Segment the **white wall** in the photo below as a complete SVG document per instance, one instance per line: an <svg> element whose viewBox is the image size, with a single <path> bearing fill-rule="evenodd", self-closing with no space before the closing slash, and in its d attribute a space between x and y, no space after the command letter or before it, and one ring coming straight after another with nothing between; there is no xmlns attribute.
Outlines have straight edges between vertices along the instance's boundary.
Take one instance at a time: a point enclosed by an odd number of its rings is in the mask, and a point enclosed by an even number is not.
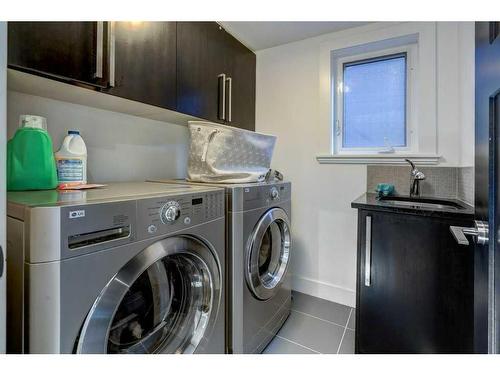
<svg viewBox="0 0 500 375"><path fill-rule="evenodd" d="M437 32L438 96L437 100L438 108L438 151L445 159L444 165L459 166L474 166L474 54L475 38L473 22L440 22L438 26Z"/></svg>
<svg viewBox="0 0 500 375"><path fill-rule="evenodd" d="M460 166L474 166L474 157L475 147L474 142L475 126L474 127L475 110L475 26L474 22L467 22L458 24L459 54L460 67L457 78L461 83L459 97L460 122L461 138L461 145Z"/></svg>
<svg viewBox="0 0 500 375"><path fill-rule="evenodd" d="M378 25L370 25L313 38L268 49L257 52L257 97L256 130L277 135L278 140L272 166L283 172L286 178L292 181L292 214L294 247L292 256L293 288L319 297L354 306L355 292L357 217L355 210L350 208L350 202L366 191L366 165L318 164L315 157L321 154L328 154L330 145L330 124L321 121L319 113L320 99L319 94L320 44L330 39L368 32ZM473 25L465 23L439 23L437 27L437 122L438 154L443 157L442 166L473 165L473 152Z"/></svg>
<svg viewBox="0 0 500 375"><path fill-rule="evenodd" d="M185 178L188 152L188 130L186 126L176 125L129 115L25 94L9 90L7 103L8 121L8 138L12 137L18 127L19 115L24 114L40 115L47 118L48 130L53 139L54 150L58 150L68 129L79 130L86 143L88 151L88 182L133 181L143 181L149 178Z"/></svg>

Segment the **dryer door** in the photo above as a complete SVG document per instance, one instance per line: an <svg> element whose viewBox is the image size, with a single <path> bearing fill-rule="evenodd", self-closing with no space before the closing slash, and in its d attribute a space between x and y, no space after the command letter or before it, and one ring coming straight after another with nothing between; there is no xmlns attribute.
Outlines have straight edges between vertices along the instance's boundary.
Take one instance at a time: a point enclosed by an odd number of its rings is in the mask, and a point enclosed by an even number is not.
<svg viewBox="0 0 500 375"><path fill-rule="evenodd" d="M211 250L203 243L191 237L173 237L162 240L148 247L131 260L111 279L93 305L82 328L76 349L77 353L193 353L205 337L210 335L217 315L221 297L221 275L219 265Z"/></svg>
<svg viewBox="0 0 500 375"><path fill-rule="evenodd" d="M289 262L290 248L291 244L290 229L290 221L285 211L280 208L273 208L265 213L261 218L255 227L246 252L246 278L248 286L254 295L261 300L266 300L274 296L285 276Z"/></svg>

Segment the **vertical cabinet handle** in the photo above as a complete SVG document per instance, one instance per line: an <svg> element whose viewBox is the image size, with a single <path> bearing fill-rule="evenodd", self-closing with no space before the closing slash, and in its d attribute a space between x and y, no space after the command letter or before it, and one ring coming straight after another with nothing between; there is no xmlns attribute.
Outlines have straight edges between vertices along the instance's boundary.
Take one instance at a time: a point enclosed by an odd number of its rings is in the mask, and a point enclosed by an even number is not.
<svg viewBox="0 0 500 375"><path fill-rule="evenodd" d="M104 42L103 38L104 32L104 22L100 21L97 22L96 45L96 68L94 76L96 78L102 78L103 76L103 66Z"/></svg>
<svg viewBox="0 0 500 375"><path fill-rule="evenodd" d="M232 121L232 79L231 77L227 77L226 80L228 84L228 110L227 121L230 122Z"/></svg>
<svg viewBox="0 0 500 375"><path fill-rule="evenodd" d="M4 269L4 258L3 249L1 245L0 248L0 278L2 277Z"/></svg>
<svg viewBox="0 0 500 375"><path fill-rule="evenodd" d="M111 88L115 86L115 23L111 21L106 22L107 36L107 43L106 43L108 55L108 84ZM97 23L96 48L96 70L93 78L103 79L104 55L104 39L105 37L104 32L105 22L99 20Z"/></svg>
<svg viewBox="0 0 500 375"><path fill-rule="evenodd" d="M366 216L365 245L365 262L364 266L365 272L365 276L364 285L370 288L371 284L371 244L372 222L372 216Z"/></svg>
<svg viewBox="0 0 500 375"><path fill-rule="evenodd" d="M222 120L226 119L225 115L226 107L226 87L225 89L226 83L226 75L223 73L218 75L219 89L218 118Z"/></svg>
<svg viewBox="0 0 500 375"><path fill-rule="evenodd" d="M109 57L108 55L109 63L109 86L114 88L115 84L115 21L110 21L106 24L108 24L108 45Z"/></svg>

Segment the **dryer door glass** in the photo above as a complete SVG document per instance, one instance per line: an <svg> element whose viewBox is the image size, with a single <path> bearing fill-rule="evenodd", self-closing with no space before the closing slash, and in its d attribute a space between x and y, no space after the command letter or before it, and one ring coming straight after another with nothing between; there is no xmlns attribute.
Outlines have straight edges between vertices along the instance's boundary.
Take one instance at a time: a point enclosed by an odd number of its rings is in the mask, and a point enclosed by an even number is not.
<svg viewBox="0 0 500 375"><path fill-rule="evenodd" d="M203 255L212 254L207 247L204 252L192 251L187 247L177 245L170 253L166 247L160 245L169 241L165 240L146 249L126 265L108 284L94 305L83 327L77 351L84 353L192 353L198 346L201 340L208 331L211 320L211 316L217 308L220 289L220 279L216 265L215 259L205 260ZM180 243L192 247L200 243L181 238Z"/></svg>
<svg viewBox="0 0 500 375"><path fill-rule="evenodd" d="M290 223L285 211L279 208L273 208L267 212L259 221L254 229L253 234L247 252L247 271L246 275L247 283L250 289L257 298L264 300L271 298L275 293L285 276L289 261L290 245Z"/></svg>

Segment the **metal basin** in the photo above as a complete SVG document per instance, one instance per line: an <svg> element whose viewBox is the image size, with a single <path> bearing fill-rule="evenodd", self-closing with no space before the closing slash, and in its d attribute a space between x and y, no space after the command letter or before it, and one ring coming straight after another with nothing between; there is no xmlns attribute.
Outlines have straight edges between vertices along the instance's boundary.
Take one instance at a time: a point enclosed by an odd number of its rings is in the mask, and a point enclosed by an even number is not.
<svg viewBox="0 0 500 375"><path fill-rule="evenodd" d="M436 198L426 198L403 196L388 196L386 197L381 197L378 199L382 202L387 203L392 205L419 208L443 209L452 210L462 210L467 208L456 202Z"/></svg>

